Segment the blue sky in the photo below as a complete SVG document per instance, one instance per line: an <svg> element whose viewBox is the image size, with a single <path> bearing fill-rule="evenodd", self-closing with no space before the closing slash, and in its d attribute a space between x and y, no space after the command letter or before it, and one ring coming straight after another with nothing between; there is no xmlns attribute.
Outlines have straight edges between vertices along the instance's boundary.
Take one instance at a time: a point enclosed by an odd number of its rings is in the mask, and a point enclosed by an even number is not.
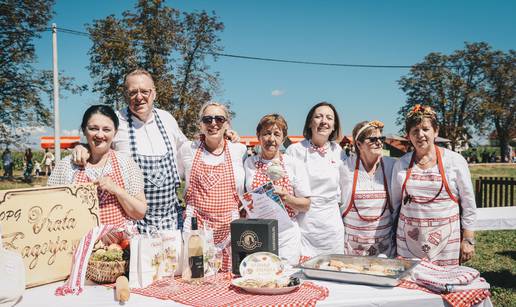
<svg viewBox="0 0 516 307"><path fill-rule="evenodd" d="M463 47L465 42L485 41L494 48L505 51L516 48L516 1L268 1L227 1L166 1L167 5L186 11L203 10L215 12L226 26L220 38L225 53L251 56L310 61L353 64L412 65L420 61L430 52L450 53ZM210 61L212 71L220 73L221 87L214 100L231 101L236 117L231 124L242 135L253 135L258 121L264 114L275 112L283 114L288 122L290 135L301 135L306 114L312 105L323 100L333 103L337 108L343 124L343 132L349 135L356 122L375 119L385 121L385 133L395 133L400 129L395 124L397 112L404 102L405 96L396 83L400 77L408 73L408 69L353 68L318 66L254 61L220 57L215 63ZM51 22L62 28L85 31L85 24L112 14L119 16L123 11L134 7L134 1L110 0L80 0L75 1L57 0L54 10L55 15ZM59 69L83 84L92 84L88 69L89 61L88 51L91 45L89 38L58 33ZM90 91L81 95L68 95L61 100L61 120L62 134L75 134L85 108L98 101L98 94ZM37 68L52 69L51 32L45 32L35 43L38 59Z"/></svg>

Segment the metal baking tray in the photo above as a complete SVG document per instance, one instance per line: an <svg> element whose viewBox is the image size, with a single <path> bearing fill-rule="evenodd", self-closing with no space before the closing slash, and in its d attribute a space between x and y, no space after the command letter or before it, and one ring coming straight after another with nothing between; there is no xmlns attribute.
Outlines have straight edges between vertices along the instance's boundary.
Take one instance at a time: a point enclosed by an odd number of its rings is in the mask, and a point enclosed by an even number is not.
<svg viewBox="0 0 516 307"><path fill-rule="evenodd" d="M351 283L381 286L396 286L400 283L400 279L407 275L418 262L413 260L397 259L382 258L371 256L354 256L339 254L331 254L327 255L321 255L313 258L299 265L305 275L310 278L328 280ZM372 265L381 265L389 270L389 275L381 275L363 272L360 273L347 271L339 271L324 265L331 260L335 260L343 262L345 264L352 264L359 267L368 268Z"/></svg>

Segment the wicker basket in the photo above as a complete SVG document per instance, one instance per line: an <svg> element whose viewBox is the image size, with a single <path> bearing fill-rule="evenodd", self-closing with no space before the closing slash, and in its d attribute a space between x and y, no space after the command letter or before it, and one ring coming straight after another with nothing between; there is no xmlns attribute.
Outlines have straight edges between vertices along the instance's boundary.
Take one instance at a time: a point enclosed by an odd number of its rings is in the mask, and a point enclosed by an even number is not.
<svg viewBox="0 0 516 307"><path fill-rule="evenodd" d="M118 277L124 275L128 270L128 261L99 261L89 260L88 267L86 273L86 277L91 280L95 282L100 284L109 283L114 283Z"/></svg>

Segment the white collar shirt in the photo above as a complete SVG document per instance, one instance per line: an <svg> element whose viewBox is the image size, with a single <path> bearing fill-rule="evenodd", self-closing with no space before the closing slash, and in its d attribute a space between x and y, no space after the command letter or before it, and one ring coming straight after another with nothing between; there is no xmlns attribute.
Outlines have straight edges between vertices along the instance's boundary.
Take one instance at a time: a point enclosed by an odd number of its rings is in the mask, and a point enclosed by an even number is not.
<svg viewBox="0 0 516 307"><path fill-rule="evenodd" d="M136 142L136 150L138 155L149 156L159 156L164 155L167 151L166 145L158 126L153 112L145 123L133 115L131 115L133 124ZM171 144L177 166L177 158L178 149L187 139L180 129L177 122L173 116L168 112L160 109L155 108ZM131 151L129 137L129 128L127 107L125 109L116 112L120 122L118 131L113 141L113 149L119 152L131 156Z"/></svg>

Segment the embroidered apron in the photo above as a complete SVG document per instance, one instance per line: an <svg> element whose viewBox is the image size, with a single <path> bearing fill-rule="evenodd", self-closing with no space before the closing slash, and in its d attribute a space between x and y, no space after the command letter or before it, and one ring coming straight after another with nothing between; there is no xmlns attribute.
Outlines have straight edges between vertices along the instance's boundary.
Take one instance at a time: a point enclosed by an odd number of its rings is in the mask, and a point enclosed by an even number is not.
<svg viewBox="0 0 516 307"><path fill-rule="evenodd" d="M102 191L98 190L98 195L100 211L100 223L106 225L108 224L113 225L118 225L123 224L127 221L132 220L127 214L117 199L116 196L106 191ZM108 154L109 155L108 159L111 166L111 171L106 174L101 174L101 176L106 176L111 178L113 182L123 189L125 188L124 182L118 161L114 152L111 149ZM85 168L80 168L74 175L74 183L89 183L101 178L90 178L87 174Z"/></svg>
<svg viewBox="0 0 516 307"><path fill-rule="evenodd" d="M142 233L145 232L148 226L154 226L160 229L175 229L174 227L182 228L177 213L177 209L180 205L177 195L177 189L180 185L180 181L174 157L173 149L164 127L155 109L153 109L154 118L167 148L167 152L163 155L159 156L148 156L137 154L136 145L136 138L131 114L128 108L128 119L130 146L133 159L139 166L143 172L145 184L144 189L147 202L147 211L143 219L137 221L138 230Z"/></svg>
<svg viewBox="0 0 516 307"><path fill-rule="evenodd" d="M342 214L345 230L345 244L344 248L345 254L351 255L372 256L383 254L389 257L394 257L396 249L394 243L394 232L392 220L392 208L383 160L380 158L380 165L383 182L383 190L372 190L369 184L358 180L360 161L360 157L357 155L354 172L352 189L350 201L346 209Z"/></svg>
<svg viewBox="0 0 516 307"><path fill-rule="evenodd" d="M307 148L305 157L303 161L308 174L312 193L310 209L306 212L298 214L297 218L301 234L301 255L312 257L322 254L342 254L344 250L344 228L341 220L338 202L339 198L337 192L339 188L339 164L340 156L335 155L335 151L327 150L323 147L316 147L310 142L311 147ZM330 147L335 145L330 143Z"/></svg>
<svg viewBox="0 0 516 307"><path fill-rule="evenodd" d="M441 154L439 148L435 145L438 172L431 169L424 171L418 168L413 169L415 158L415 153L412 156L402 188L402 201L397 232L397 247L398 255L407 258L425 258L435 264L442 266L454 266L459 265L460 247L460 220L459 203L456 197L452 194L445 176Z"/></svg>
<svg viewBox="0 0 516 307"><path fill-rule="evenodd" d="M295 218L297 212L287 204L284 205L295 226L278 232L278 238L279 256L287 259L290 264L294 265L299 263L300 251L300 233L298 224ZM253 156L258 161L255 161L256 172L253 178L253 181L250 188L253 190L268 182L271 182L275 185L285 188L289 194L293 195L293 188L289 180L282 155L280 155L281 166L285 175L285 176L278 180L270 180L267 174L267 169L271 161L263 162L260 156Z"/></svg>
<svg viewBox="0 0 516 307"><path fill-rule="evenodd" d="M224 151L224 162L217 165L207 165L202 159L202 154L205 148L203 142L196 151L192 164L189 186L185 196L185 200L187 204L186 211L186 218L184 226L185 231L191 229L191 217L197 217L200 230L206 224L213 232L214 242L217 248L222 249L223 253L223 261L221 269L224 273L231 269L231 250L230 223L239 217L238 209L239 199L237 192L231 156L225 140Z"/></svg>

